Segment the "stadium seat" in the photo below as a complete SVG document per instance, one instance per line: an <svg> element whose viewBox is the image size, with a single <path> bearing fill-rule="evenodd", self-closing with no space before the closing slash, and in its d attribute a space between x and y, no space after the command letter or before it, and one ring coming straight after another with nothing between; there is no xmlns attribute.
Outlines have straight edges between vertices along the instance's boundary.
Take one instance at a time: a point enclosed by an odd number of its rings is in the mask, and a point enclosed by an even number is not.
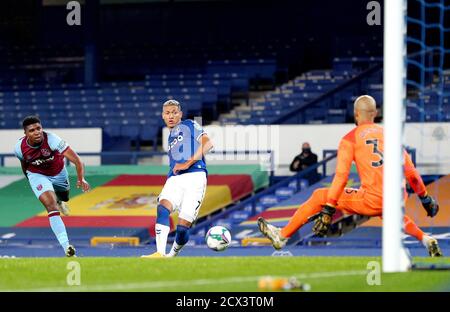
<svg viewBox="0 0 450 312"><path fill-rule="evenodd" d="M120 131L121 136L132 139L133 140L138 139L140 134L140 126L138 125L122 125Z"/></svg>
<svg viewBox="0 0 450 312"><path fill-rule="evenodd" d="M294 194L295 194L295 188L291 187L281 187L275 190L275 195L278 197L280 201L283 200L284 200L290 197Z"/></svg>
<svg viewBox="0 0 450 312"><path fill-rule="evenodd" d="M277 204L280 200L279 199L276 195L265 195L264 197L263 195L259 201L259 202L264 208L270 207Z"/></svg>

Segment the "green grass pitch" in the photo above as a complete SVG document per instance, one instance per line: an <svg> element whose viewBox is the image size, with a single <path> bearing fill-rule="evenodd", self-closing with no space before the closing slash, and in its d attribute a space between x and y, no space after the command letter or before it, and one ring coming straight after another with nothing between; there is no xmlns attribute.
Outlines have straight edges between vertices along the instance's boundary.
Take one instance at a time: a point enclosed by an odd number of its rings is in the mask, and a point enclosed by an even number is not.
<svg viewBox="0 0 450 312"><path fill-rule="evenodd" d="M313 291L433 291L448 290L450 286L450 271L416 271L405 273L381 274L381 286L371 286L367 285L367 265L369 261L380 261L380 258L372 257L180 257L172 259L108 258L38 258L0 259L0 291L142 291L161 292L166 291L191 292L258 291L257 280L263 276L297 277L300 281L310 284ZM429 258L414 258L415 261L434 263L450 263L450 258L433 259ZM79 264L80 285L69 286L66 280L75 281L75 272Z"/></svg>

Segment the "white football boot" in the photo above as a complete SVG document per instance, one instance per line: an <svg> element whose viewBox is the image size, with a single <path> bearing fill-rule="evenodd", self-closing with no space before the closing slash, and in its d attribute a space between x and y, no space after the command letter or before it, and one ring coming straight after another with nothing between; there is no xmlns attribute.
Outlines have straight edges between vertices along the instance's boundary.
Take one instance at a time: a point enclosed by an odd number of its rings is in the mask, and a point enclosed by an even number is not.
<svg viewBox="0 0 450 312"><path fill-rule="evenodd" d="M287 238L282 237L281 233L281 229L278 228L268 223L264 218L261 217L257 220L259 229L264 235L265 236L271 240L273 246L276 250L280 250L281 249L285 246L287 242Z"/></svg>
<svg viewBox="0 0 450 312"><path fill-rule="evenodd" d="M58 210L65 216L69 216L70 214L70 210L68 204L66 202L58 200L57 202Z"/></svg>
<svg viewBox="0 0 450 312"><path fill-rule="evenodd" d="M443 254L440 248L436 239L430 236L424 236L423 241L424 244L428 251L430 256L433 257L441 257L444 255Z"/></svg>

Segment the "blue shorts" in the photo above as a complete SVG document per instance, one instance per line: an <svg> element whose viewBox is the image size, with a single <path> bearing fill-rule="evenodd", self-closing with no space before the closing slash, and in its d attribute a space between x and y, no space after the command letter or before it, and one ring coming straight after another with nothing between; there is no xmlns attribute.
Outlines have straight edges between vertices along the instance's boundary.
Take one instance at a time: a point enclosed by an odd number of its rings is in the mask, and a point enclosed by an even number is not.
<svg viewBox="0 0 450 312"><path fill-rule="evenodd" d="M69 190L70 186L68 178L68 173L65 166L58 175L54 176L47 176L37 173L27 171L27 174L30 185L34 193L38 199L43 193L47 191L60 192L64 192Z"/></svg>

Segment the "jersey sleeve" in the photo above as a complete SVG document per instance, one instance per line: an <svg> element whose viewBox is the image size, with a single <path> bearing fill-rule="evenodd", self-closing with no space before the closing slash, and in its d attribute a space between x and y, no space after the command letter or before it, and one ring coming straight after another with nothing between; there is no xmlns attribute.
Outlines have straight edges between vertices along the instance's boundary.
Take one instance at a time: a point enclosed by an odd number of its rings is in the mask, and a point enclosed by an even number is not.
<svg viewBox="0 0 450 312"><path fill-rule="evenodd" d="M196 121L192 120L190 120L190 127L192 135L192 136L196 141L200 142L200 137L205 134L206 134L206 132Z"/></svg>
<svg viewBox="0 0 450 312"><path fill-rule="evenodd" d="M21 148L22 140L19 140L16 144L14 149L14 153L17 158L22 161L23 159L23 154Z"/></svg>
<svg viewBox="0 0 450 312"><path fill-rule="evenodd" d="M414 165L409 154L405 151L404 152L404 174L406 179L411 187L414 191L414 192L420 196L422 196L426 194L426 187L420 175Z"/></svg>
<svg viewBox="0 0 450 312"><path fill-rule="evenodd" d="M63 140L58 136L52 133L47 133L48 144L53 151L57 151L62 154L69 146L66 141Z"/></svg>
<svg viewBox="0 0 450 312"><path fill-rule="evenodd" d="M348 177L351 170L351 167L354 156L354 144L348 140L342 139L339 145L337 156L336 172L327 196L327 204L332 204L330 205L336 206L337 202L345 187L347 183Z"/></svg>

